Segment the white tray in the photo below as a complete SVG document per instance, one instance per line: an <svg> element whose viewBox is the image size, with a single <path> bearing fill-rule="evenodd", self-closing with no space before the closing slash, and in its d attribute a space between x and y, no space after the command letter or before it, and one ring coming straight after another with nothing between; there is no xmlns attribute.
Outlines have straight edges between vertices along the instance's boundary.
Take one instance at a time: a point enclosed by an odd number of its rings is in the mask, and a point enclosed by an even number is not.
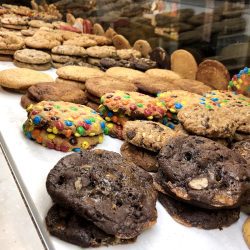
<svg viewBox="0 0 250 250"><path fill-rule="evenodd" d="M47 193L45 185L47 175L50 170L65 153L45 148L25 138L22 132L22 125L26 118L26 112L20 105L20 94L8 92L0 88L0 142L8 159L11 168L19 185L31 214L46 248L58 250L78 250L82 248L66 243L54 237L49 236L44 221L46 214L52 203L51 199ZM108 247L112 250L167 250L178 250L182 249L191 250L248 250L242 235L242 225L247 216L242 213L238 222L229 227L222 230L204 230L184 227L173 220L159 203L157 203L158 217L157 224L140 235L135 243L127 245L115 246ZM118 152L120 151L121 141L106 136L103 144L97 147ZM12 63L8 63L0 62L0 69L10 68L14 67ZM49 70L48 73L56 78L55 70ZM100 250L108 249L105 247L101 247Z"/></svg>

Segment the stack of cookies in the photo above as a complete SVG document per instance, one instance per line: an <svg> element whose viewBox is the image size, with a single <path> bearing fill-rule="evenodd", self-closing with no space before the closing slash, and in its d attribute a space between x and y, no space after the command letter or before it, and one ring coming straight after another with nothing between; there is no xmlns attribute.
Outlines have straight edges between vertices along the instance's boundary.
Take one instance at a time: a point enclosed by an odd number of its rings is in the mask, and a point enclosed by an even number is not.
<svg viewBox="0 0 250 250"><path fill-rule="evenodd" d="M246 160L237 153L224 146L204 137L183 135L182 136L172 137L161 150L158 156L158 171L155 178L155 186L160 193L159 200L173 218L177 222L189 227L196 227L206 229L211 229L222 228L230 225L239 220L240 206L246 203L248 198L247 193L249 189L249 168Z"/></svg>
<svg viewBox="0 0 250 250"><path fill-rule="evenodd" d="M16 31L24 30L28 28L28 24L29 18L25 16L21 16L14 14L5 14L0 18L1 26L11 31L13 30Z"/></svg>
<svg viewBox="0 0 250 250"><path fill-rule="evenodd" d="M85 84L86 90L86 94L89 101L87 105L97 110L100 104L100 100L103 95L107 93L110 93L116 90L127 91L137 91L137 87L132 83L128 81L122 80L115 78L107 76L102 76L104 77L96 77L87 79Z"/></svg>
<svg viewBox="0 0 250 250"><path fill-rule="evenodd" d="M57 83L68 83L78 87L84 90L85 88L85 84L86 80L95 77L102 77L106 74L98 69L86 67L77 66L73 66L69 65L71 66L60 67L62 68L57 69L56 74L57 72L58 77L56 80Z"/></svg>
<svg viewBox="0 0 250 250"><path fill-rule="evenodd" d="M60 45L53 48L52 49L52 54L51 54L53 66L55 68L59 68L68 64L83 63L83 66L86 61L87 54L86 50L82 47L74 45Z"/></svg>
<svg viewBox="0 0 250 250"><path fill-rule="evenodd" d="M129 121L124 125L123 130L123 137L125 141L122 145L120 150L122 155L126 160L130 161L147 171L152 172L157 172L158 168L157 156L160 150L167 142L171 137L176 136L176 133L171 129L159 123L151 121L135 120L137 121Z"/></svg>
<svg viewBox="0 0 250 250"><path fill-rule="evenodd" d="M117 133L117 131L121 132L122 128L128 120L151 120L158 121L164 117L167 110L164 104L160 102L155 98L136 92L116 91L110 93L106 93L101 99L102 106L100 104L99 110L102 117L108 122L111 122L107 126L106 133L114 137L123 138L121 133Z"/></svg>
<svg viewBox="0 0 250 250"><path fill-rule="evenodd" d="M48 175L46 183L47 190L52 199L56 204L49 211L46 218L46 222L48 230L51 234L65 241L84 247L91 247L104 246L134 242L137 236L141 234L144 230L148 229L156 223L157 215L156 207L157 193L154 188L151 175L135 165L131 162L124 159L120 154L104 150L94 150L90 151L84 151L66 156L58 162Z"/></svg>
<svg viewBox="0 0 250 250"><path fill-rule="evenodd" d="M106 126L104 121L97 113L97 112L83 105L59 101L43 101L27 107L28 118L23 126L23 130L26 137L48 148L64 152L72 151L77 152L81 151L83 149L89 149L103 141L103 132Z"/></svg>
<svg viewBox="0 0 250 250"><path fill-rule="evenodd" d="M45 52L33 49L22 49L24 50L19 50L15 52L14 57L14 65L21 68L27 68L36 70L41 71L49 70L51 67L51 55Z"/></svg>

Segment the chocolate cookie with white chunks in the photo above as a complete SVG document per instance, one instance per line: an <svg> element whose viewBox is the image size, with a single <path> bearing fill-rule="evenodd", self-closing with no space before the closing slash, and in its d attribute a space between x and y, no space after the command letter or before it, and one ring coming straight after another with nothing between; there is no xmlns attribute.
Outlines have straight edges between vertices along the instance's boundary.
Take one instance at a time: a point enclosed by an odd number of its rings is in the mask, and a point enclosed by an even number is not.
<svg viewBox="0 0 250 250"><path fill-rule="evenodd" d="M55 204L49 210L46 217L46 225L48 230L50 234L62 240L79 246L84 248L91 247L105 246L112 245L129 243L134 241L136 239L127 240L119 239L111 235L107 234L100 229L91 222L77 215L72 211Z"/></svg>
<svg viewBox="0 0 250 250"><path fill-rule="evenodd" d="M238 220L240 216L240 208L233 209L229 209L211 210L203 208L196 207L186 203L176 200L165 194L159 193L158 198L160 202L173 219L177 222L185 226L190 227L195 227L208 230L215 229L221 229L230 226Z"/></svg>
<svg viewBox="0 0 250 250"><path fill-rule="evenodd" d="M133 144L126 142L124 142L120 149L121 153L122 156L127 160L132 162L138 166L149 172L156 172L158 168L157 155L157 153L155 152L150 151L140 147L134 146Z"/></svg>
<svg viewBox="0 0 250 250"><path fill-rule="evenodd" d="M125 140L134 145L140 147L144 148L151 151L158 152L168 141L171 137L175 136L175 132L171 129L159 123L150 121L137 120L135 121L129 121L125 123L123 130L123 136Z"/></svg>
<svg viewBox="0 0 250 250"><path fill-rule="evenodd" d="M246 160L238 154L224 146L206 138L195 136L177 136L169 140L167 144L163 147L158 156L159 168L155 180L157 184L156 187L160 192L168 193L172 196L178 199L191 204L209 209L214 209L233 208L238 207L246 202L246 194L250 186L249 178L250 172Z"/></svg>
<svg viewBox="0 0 250 250"><path fill-rule="evenodd" d="M92 221L95 225L108 234L111 234L120 239L130 239L138 236L141 232L150 227L156 222L157 214L155 206L156 204L157 194L153 186L153 181L150 174L123 158L117 153L104 150L95 150L93 151L84 151L66 156L58 162L48 175L46 183L47 190L54 202L62 206L68 207L80 216Z"/></svg>

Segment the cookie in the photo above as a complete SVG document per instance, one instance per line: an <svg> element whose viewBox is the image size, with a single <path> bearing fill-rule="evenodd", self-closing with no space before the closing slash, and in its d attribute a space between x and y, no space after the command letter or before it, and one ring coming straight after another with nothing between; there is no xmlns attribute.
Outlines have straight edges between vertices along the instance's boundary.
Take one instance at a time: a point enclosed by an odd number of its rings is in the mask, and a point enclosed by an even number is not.
<svg viewBox="0 0 250 250"><path fill-rule="evenodd" d="M2 70L0 73L0 85L11 89L21 90L25 90L34 84L41 82L50 82L54 80L48 75L44 73L29 69L21 68L15 68L13 69Z"/></svg>
<svg viewBox="0 0 250 250"><path fill-rule="evenodd" d="M60 63L52 61L51 64L53 68L58 69L62 67L64 67L68 65L64 63Z"/></svg>
<svg viewBox="0 0 250 250"><path fill-rule="evenodd" d="M96 226L91 222L81 217L76 215L71 211L61 207L58 205L53 205L49 210L45 219L47 228L50 234L62 240L79 246L84 248L93 247L106 246L111 245L122 244L126 243L133 242L133 240L127 240L119 239L111 235L107 234Z"/></svg>
<svg viewBox="0 0 250 250"><path fill-rule="evenodd" d="M81 57L71 56L63 55L51 54L51 57L54 62L63 63L61 64L72 62L72 63L81 61L85 60Z"/></svg>
<svg viewBox="0 0 250 250"><path fill-rule="evenodd" d="M50 132L47 132L45 129L41 128L36 128L28 119L23 126L23 131L25 136L29 139L35 141L43 146L48 148L50 149L54 149L58 151L67 152L73 151L74 152L78 152L84 149L90 149L92 148L98 144L103 142L103 136L102 134L93 136L87 136L81 137L71 136L68 138L64 136Z"/></svg>
<svg viewBox="0 0 250 250"><path fill-rule="evenodd" d="M94 46L86 49L88 56L96 58L115 57L117 56L116 49L114 46Z"/></svg>
<svg viewBox="0 0 250 250"><path fill-rule="evenodd" d="M131 68L132 68L142 71L146 71L150 69L156 68L157 65L156 62L153 61L148 58L131 58L130 60L129 58L130 65L131 63Z"/></svg>
<svg viewBox="0 0 250 250"><path fill-rule="evenodd" d="M93 65L99 67L101 66L100 62L100 58L96 58L88 57L87 59L87 63L90 63L88 64Z"/></svg>
<svg viewBox="0 0 250 250"><path fill-rule="evenodd" d="M45 64L50 62L51 61L51 57L49 54L42 51L31 49L24 49L16 51L14 55L14 59L20 62L31 64Z"/></svg>
<svg viewBox="0 0 250 250"><path fill-rule="evenodd" d="M14 60L13 63L16 67L23 68L25 68L38 71L45 71L50 69L52 65L50 64L52 63L38 64L33 64L20 62L16 60Z"/></svg>
<svg viewBox="0 0 250 250"><path fill-rule="evenodd" d="M176 89L181 88L179 89L184 90L193 93L201 95L212 90L212 88L199 81L195 80L187 79L175 79L177 80L173 80L172 83L175 87L176 85Z"/></svg>
<svg viewBox="0 0 250 250"><path fill-rule="evenodd" d="M106 125L106 129L105 127L104 133L105 135L109 135L110 137L115 138L122 140L124 140L122 130L123 132L123 128L122 126L112 122L107 122Z"/></svg>
<svg viewBox="0 0 250 250"><path fill-rule="evenodd" d="M111 121L116 122L120 118L126 120L126 117L132 119L143 119L154 120L161 119L166 113L166 109L165 105L159 102L154 98L140 93L134 92L116 91L112 93L106 93L101 99L100 113L104 116L107 121Z"/></svg>
<svg viewBox="0 0 250 250"><path fill-rule="evenodd" d="M64 41L63 45L71 45L83 47L85 48L95 46L97 45L97 42L95 40L91 39L86 36L79 36L81 37L77 37Z"/></svg>
<svg viewBox="0 0 250 250"><path fill-rule="evenodd" d="M237 142L250 139L250 134L248 134L240 133L236 132L233 137L233 140Z"/></svg>
<svg viewBox="0 0 250 250"><path fill-rule="evenodd" d="M145 73L150 76L154 77L158 77L158 78L160 77L168 81L174 80L177 79L181 79L180 75L170 70L160 69L150 69L145 72Z"/></svg>
<svg viewBox="0 0 250 250"><path fill-rule="evenodd" d="M96 43L96 45L101 46L108 45L112 45L112 40L104 36L97 35L91 34L87 34L87 37L95 41ZM95 46L94 44L93 46Z"/></svg>
<svg viewBox="0 0 250 250"><path fill-rule="evenodd" d="M195 227L208 230L215 229L221 229L230 226L238 220L240 216L240 208L233 209L213 210L203 208L199 208L182 202L174 199L169 196L159 193L158 199L163 206L173 219L177 222L185 226L190 227Z"/></svg>
<svg viewBox="0 0 250 250"><path fill-rule="evenodd" d="M87 102L87 97L84 91L80 89L77 87L72 86L72 84L68 84L64 83L63 84L51 82L52 83L39 83L32 86L27 90L28 97L37 102L39 102L44 100L49 101L62 101L75 103L82 104L86 104Z"/></svg>
<svg viewBox="0 0 250 250"><path fill-rule="evenodd" d="M89 100L92 102L97 103L95 104L100 104L100 98L97 97L91 94L87 91L85 92L88 99Z"/></svg>
<svg viewBox="0 0 250 250"><path fill-rule="evenodd" d="M60 41L57 40L51 37L52 38L46 38L42 36L31 36L33 37L29 37L25 38L25 42L26 46L31 47L29 48L40 49L52 49L52 48L61 44Z"/></svg>
<svg viewBox="0 0 250 250"><path fill-rule="evenodd" d="M88 79L85 84L86 86L87 91L91 94L97 97L101 98L104 94L112 92L116 90L127 91L137 91L137 88L133 83L115 78L107 76L102 76L104 77L96 77Z"/></svg>
<svg viewBox="0 0 250 250"><path fill-rule="evenodd" d="M121 155L127 160L132 162L136 165L140 167L149 172L156 172L158 168L158 164L156 156L157 156L157 153L147 150L146 149L134 146L134 145L127 142L124 142L121 147L120 152L121 150Z"/></svg>
<svg viewBox="0 0 250 250"><path fill-rule="evenodd" d="M146 172L132 163L125 160L117 153L104 150L95 150L91 151L83 151L80 153L68 155L60 160L48 175L46 183L47 191L55 202L63 206L67 206L80 216L92 221L96 226L105 232L122 239L130 239L135 237L155 223L157 215L155 207L156 203L157 195L153 187L152 177Z"/></svg>
<svg viewBox="0 0 250 250"><path fill-rule="evenodd" d="M182 124L185 129L186 130L191 133L202 136L213 138L231 138L235 134L238 124L237 117L232 114L229 109L223 108L223 109L215 107L211 109L209 109L202 105L194 105L192 106L186 107L180 110L177 116L179 120Z"/></svg>
<svg viewBox="0 0 250 250"><path fill-rule="evenodd" d="M179 89L178 87L177 87L169 81L167 81L161 78L152 77L148 76L142 76L144 77L140 77L133 80L133 83L138 87L139 91L140 92L152 95L157 95L158 93L167 91Z"/></svg>
<svg viewBox="0 0 250 250"><path fill-rule="evenodd" d="M88 100L89 101L85 104L88 108L89 107L94 110L98 112L98 110L99 104L97 104L93 102Z"/></svg>
<svg viewBox="0 0 250 250"><path fill-rule="evenodd" d="M21 34L24 36L30 37L34 35L36 31L33 29L23 29L25 30L21 30Z"/></svg>
<svg viewBox="0 0 250 250"><path fill-rule="evenodd" d="M250 218L248 217L244 223L242 230L243 230L243 236L246 243L249 249L250 245Z"/></svg>
<svg viewBox="0 0 250 250"><path fill-rule="evenodd" d="M170 139L167 144L163 147L158 156L158 160L159 166L157 174L156 181L163 191L170 194L179 199L197 206L212 209L239 207L244 201L246 192L249 187L248 179L249 173L247 166L247 162L238 154L224 146L206 138L195 136L177 136Z"/></svg>
<svg viewBox="0 0 250 250"><path fill-rule="evenodd" d="M191 53L185 50L180 49L175 51L171 54L171 70L179 74L181 77L182 78L194 80L196 79L196 75L198 68L197 62Z"/></svg>
<svg viewBox="0 0 250 250"><path fill-rule="evenodd" d="M246 161L250 163L250 139L245 139L247 140L243 140L239 142L237 142L232 145L232 150L233 150L241 155Z"/></svg>
<svg viewBox="0 0 250 250"><path fill-rule="evenodd" d="M110 68L115 67L132 68L132 66L129 60L125 60L123 59L119 60L118 58L118 60L113 58L103 58L100 60L100 64L101 66L104 70L104 71Z"/></svg>
<svg viewBox="0 0 250 250"><path fill-rule="evenodd" d="M130 81L136 78L140 77L144 75L145 74L137 70L125 68L119 67L111 67L113 68L109 68L106 72L106 75L116 78L118 78L124 80Z"/></svg>
<svg viewBox="0 0 250 250"><path fill-rule="evenodd" d="M66 80L62 78L56 78L55 82L59 84L71 85L72 87L76 87L82 90L85 90L85 84L81 82L69 80Z"/></svg>
<svg viewBox="0 0 250 250"><path fill-rule="evenodd" d="M118 49L120 50L116 50L117 56L120 59L129 60L127 59L136 58L140 58L141 56L141 52L137 50L133 49Z"/></svg>
<svg viewBox="0 0 250 250"><path fill-rule="evenodd" d="M96 35L100 35L101 36L105 35L105 32L103 28L100 24L96 23L93 25L93 33Z"/></svg>
<svg viewBox="0 0 250 250"><path fill-rule="evenodd" d="M0 32L0 49L5 50L17 50L23 48L25 43L24 42L23 38L20 37L12 33L8 32Z"/></svg>
<svg viewBox="0 0 250 250"><path fill-rule="evenodd" d="M133 48L136 50L140 51L140 52L142 56L142 57L147 58L149 57L149 55L152 51L152 49L149 43L145 40L138 40L134 43Z"/></svg>
<svg viewBox="0 0 250 250"><path fill-rule="evenodd" d="M18 25L6 24L2 24L2 28L3 27L7 29L11 30L15 31L14 30L18 31L26 29L28 29L28 26L22 25Z"/></svg>
<svg viewBox="0 0 250 250"><path fill-rule="evenodd" d="M115 46L117 50L122 49L130 49L131 47L130 43L129 42L124 36L120 35L116 35L112 37L112 41L114 46Z"/></svg>
<svg viewBox="0 0 250 250"><path fill-rule="evenodd" d="M170 69L170 57L167 52L163 48L159 47L157 47L153 49L149 54L151 60L156 62L158 67L158 68L165 69Z"/></svg>
<svg viewBox="0 0 250 250"><path fill-rule="evenodd" d="M60 45L53 48L52 49L52 53L55 54L71 56L75 56L86 57L87 55L86 51L83 47L71 45Z"/></svg>
<svg viewBox="0 0 250 250"><path fill-rule="evenodd" d="M50 23L45 22L42 20L32 20L28 22L28 24L30 27L39 28L44 27L53 28L53 25Z"/></svg>
<svg viewBox="0 0 250 250"><path fill-rule="evenodd" d="M9 55L0 55L0 61L4 61L11 62L13 61L13 56Z"/></svg>
<svg viewBox="0 0 250 250"><path fill-rule="evenodd" d="M109 39L111 39L115 36L117 35L117 31L116 33L115 30L109 27L105 32L105 36Z"/></svg>
<svg viewBox="0 0 250 250"><path fill-rule="evenodd" d="M158 152L168 141L171 137L175 136L175 135L174 131L167 127L159 123L150 121L137 120L137 121L127 121L123 128L123 136L125 140L134 145L140 147L144 148L151 151Z"/></svg>
<svg viewBox="0 0 250 250"><path fill-rule="evenodd" d="M28 108L29 105L34 104L35 104L35 101L31 100L28 96L27 94L26 94L22 96L21 99L20 103L21 105L24 109Z"/></svg>
<svg viewBox="0 0 250 250"><path fill-rule="evenodd" d="M77 81L84 82L88 79L94 77L100 77L104 76L104 73L101 71L97 69L85 67L77 66L66 66L57 70L56 74L57 73L59 77L64 79Z"/></svg>
<svg viewBox="0 0 250 250"><path fill-rule="evenodd" d="M230 82L229 80L228 88L229 90L234 91L239 94L242 94L248 97L250 97L250 69L246 67L242 70L240 70L240 72L238 74L234 75Z"/></svg>
<svg viewBox="0 0 250 250"><path fill-rule="evenodd" d="M63 134L68 138L72 135L77 137L86 136L94 136L102 133L105 128L105 123L101 117L97 113L97 112L83 105L68 102L56 101L42 101L35 105L34 105L27 110L29 118L34 127L41 128L46 126L47 132L57 134Z"/></svg>
<svg viewBox="0 0 250 250"><path fill-rule="evenodd" d="M7 50L3 49L0 49L0 55L15 55L13 54L17 51L16 50L12 50L6 49Z"/></svg>
<svg viewBox="0 0 250 250"><path fill-rule="evenodd" d="M226 90L228 85L228 83L230 80L230 75L228 71L225 66L221 63L219 61L206 59L201 63L199 64L198 69L196 76L196 80L200 81L209 86L215 89L220 90Z"/></svg>

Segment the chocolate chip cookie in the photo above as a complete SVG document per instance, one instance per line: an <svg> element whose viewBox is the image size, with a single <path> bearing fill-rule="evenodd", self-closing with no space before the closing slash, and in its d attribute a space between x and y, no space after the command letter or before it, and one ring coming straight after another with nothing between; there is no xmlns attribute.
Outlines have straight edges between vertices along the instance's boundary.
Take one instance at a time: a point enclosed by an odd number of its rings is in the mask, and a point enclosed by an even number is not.
<svg viewBox="0 0 250 250"><path fill-rule="evenodd" d="M66 156L60 160L48 175L46 184L47 190L50 195L55 202L71 209L80 216L92 221L95 225L108 234L114 235L118 238L125 239L130 239L135 237L155 223L157 215L155 207L156 203L157 195L153 187L152 176L132 163L125 160L117 153L104 150L95 150L93 151L84 151Z"/></svg>
<svg viewBox="0 0 250 250"><path fill-rule="evenodd" d="M206 138L195 136L180 136L171 138L160 152L158 157L159 167L156 179L157 184L161 187L161 191L168 193L188 203L209 209L239 207L244 201L246 193L250 186L249 179L250 172L245 159L238 154L222 145Z"/></svg>

